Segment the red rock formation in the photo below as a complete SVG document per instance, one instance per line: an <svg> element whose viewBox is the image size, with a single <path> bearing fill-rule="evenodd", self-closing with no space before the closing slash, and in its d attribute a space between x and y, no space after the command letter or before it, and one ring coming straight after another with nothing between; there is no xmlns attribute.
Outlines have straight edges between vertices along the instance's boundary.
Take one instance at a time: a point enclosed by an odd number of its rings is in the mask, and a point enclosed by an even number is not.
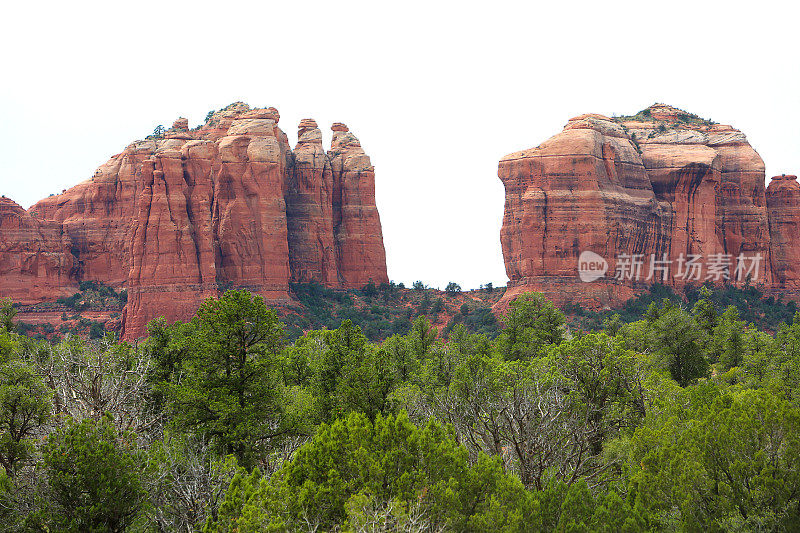
<svg viewBox="0 0 800 533"><path fill-rule="evenodd" d="M579 254L586 249L611 260L611 271L616 250L629 249L631 253L646 254L663 252L667 228L663 220L665 207L657 202L638 154L620 126L598 115L583 115L570 121L562 132L536 148L508 155L501 160L499 175L506 188L506 205L501 237L507 272L510 278L509 297L534 287L557 301L567 297L597 302L625 299L633 293L623 284L600 284L576 285L573 279Z"/></svg>
<svg viewBox="0 0 800 533"><path fill-rule="evenodd" d="M800 186L795 175L783 175L774 177L766 190L766 203L769 216L769 224L771 244L771 268L774 274L774 283L795 299L800 293L800 235Z"/></svg>
<svg viewBox="0 0 800 533"><path fill-rule="evenodd" d="M130 268L130 242L129 235L136 212L137 200L143 189L141 174L142 163L156 150L156 140L146 140L131 144L121 153L116 155L97 169L93 177L60 194L43 199L29 209L31 214L43 220L50 220L61 223L77 252L78 280L97 280L116 287L125 286Z"/></svg>
<svg viewBox="0 0 800 533"><path fill-rule="evenodd" d="M751 281L773 291L797 283L800 273L787 265L800 255L800 241L794 238L798 229L796 186L776 186L773 201L764 189L764 163L739 130L715 124L666 105L657 104L634 116L613 119L597 115L583 115L569 121L563 131L535 148L508 155L500 161L498 174L506 189L506 203L501 238L510 288L497 308L502 309L518 294L530 290L541 291L557 302L575 301L591 307L619 304L637 291L658 280L674 287L706 281L744 283L749 270ZM607 272L592 281L581 281L578 258L586 250L607 260ZM687 261L693 258L702 265L699 272L687 269ZM779 258L772 258L771 242L777 242Z"/></svg>
<svg viewBox="0 0 800 533"><path fill-rule="evenodd" d="M75 292L77 285L74 281L74 258L71 252L72 244L68 236L63 234L61 225L55 222L38 220L13 201L3 196L0 201L0 281L2 285L1 298L9 297L16 302L25 304L38 302L45 298L67 296Z"/></svg>
<svg viewBox="0 0 800 533"><path fill-rule="evenodd" d="M374 170L355 137L344 129L335 134L330 158L323 150L319 128L311 118L301 122L296 151L290 149L286 135L278 128L279 114L275 108L255 109L239 102L214 113L201 128L189 131L187 119L178 118L164 134L133 143L98 169L93 178L61 194L38 202L29 212L0 205L3 215L0 237L4 253L0 262L0 295L20 300L27 287L36 287L25 301L32 303L63 294L66 288L88 278L129 290L124 316L124 338L144 335L146 324L159 315L171 320L188 319L204 299L230 287L246 287L273 302L289 300L289 281L316 281L335 288L361 287L372 278L376 283L388 281L380 225L374 198ZM24 237L15 227L26 227Z"/></svg>
<svg viewBox="0 0 800 533"><path fill-rule="evenodd" d="M334 123L331 128L333 132L332 146L328 154L332 166L334 187L333 192L334 229L337 249L337 262L339 266L339 279L342 286L349 288L359 288L371 281L377 284L388 281L381 225L375 201L374 168L357 139L344 124Z"/></svg>
<svg viewBox="0 0 800 533"><path fill-rule="evenodd" d="M338 273L333 224L333 176L330 162L322 146L322 135L314 119L303 119L298 127L298 141L294 151L294 162L288 174L287 217L291 253L289 258L293 282L303 282L317 280L327 284L338 285Z"/></svg>

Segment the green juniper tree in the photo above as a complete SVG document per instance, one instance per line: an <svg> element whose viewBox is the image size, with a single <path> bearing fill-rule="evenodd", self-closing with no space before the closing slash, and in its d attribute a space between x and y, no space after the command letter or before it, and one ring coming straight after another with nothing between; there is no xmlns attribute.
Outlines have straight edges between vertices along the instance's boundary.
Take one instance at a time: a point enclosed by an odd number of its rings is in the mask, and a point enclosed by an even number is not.
<svg viewBox="0 0 800 533"><path fill-rule="evenodd" d="M49 419L51 410L50 391L45 387L40 378L30 366L15 358L4 362L0 361L0 464L9 476L14 476L20 466L32 458L34 449L33 437L38 429Z"/></svg>
<svg viewBox="0 0 800 533"><path fill-rule="evenodd" d="M50 435L43 449L45 472L49 490L47 495L50 506L41 519L45 524L49 523L55 530L79 533L88 532L106 532L113 533L125 531L134 521L144 501L145 496L140 477L140 459L134 449L133 435L118 436L109 420L105 419L98 421L88 419L78 423L70 422Z"/></svg>
<svg viewBox="0 0 800 533"><path fill-rule="evenodd" d="M199 309L193 323L191 345L181 362L181 379L177 381L164 381L161 387L166 397L174 424L186 431L194 431L209 437L223 453L235 455L242 466L253 466L262 450L270 450L284 439L303 431L305 416L293 410L295 406L291 392L283 385L281 368L282 326L273 310L267 309L262 298L243 291L229 291L219 299L207 300Z"/></svg>
<svg viewBox="0 0 800 533"><path fill-rule="evenodd" d="M565 319L564 315L549 301L540 293L526 293L518 297L511 302L505 318L505 329L498 339L500 349L507 360L528 359L542 354L547 345L557 344L563 340Z"/></svg>

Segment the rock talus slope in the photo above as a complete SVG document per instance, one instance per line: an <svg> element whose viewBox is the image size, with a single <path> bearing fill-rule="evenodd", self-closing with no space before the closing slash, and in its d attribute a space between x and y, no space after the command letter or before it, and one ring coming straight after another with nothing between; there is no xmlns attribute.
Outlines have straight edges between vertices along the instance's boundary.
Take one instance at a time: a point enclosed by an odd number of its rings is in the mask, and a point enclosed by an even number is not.
<svg viewBox="0 0 800 533"><path fill-rule="evenodd" d="M519 293L536 289L559 303L574 302L591 307L614 306L656 281L678 288L707 281L719 283L756 283L769 292L788 292L800 286L800 239L800 187L791 176L777 178L765 189L764 163L741 132L730 126L716 124L664 104L656 104L632 117L611 118L590 114L572 118L561 132L537 147L507 155L499 163L498 176L505 186L506 198L501 240L510 287L497 309L501 310ZM583 280L579 258L589 252L606 264L595 267L596 276Z"/></svg>
<svg viewBox="0 0 800 533"><path fill-rule="evenodd" d="M179 119L164 133L132 144L101 166L90 180L43 200L27 212L9 200L0 203L0 244L4 253L0 265L0 295L32 303L72 292L80 280L96 280L128 291L128 303L124 312L124 337L130 339L144 335L148 321L163 315L169 321L189 319L204 299L232 287L248 288L272 302L289 301L289 282L318 282L333 288L361 287L370 280L379 283L388 281L381 228L374 197L374 170L355 137L337 122L332 149L326 154L317 124L309 118L301 122L294 152L278 124L280 117L276 108L254 109L240 102L211 114L203 125L190 131L186 119ZM338 139L345 131L348 141Z"/></svg>

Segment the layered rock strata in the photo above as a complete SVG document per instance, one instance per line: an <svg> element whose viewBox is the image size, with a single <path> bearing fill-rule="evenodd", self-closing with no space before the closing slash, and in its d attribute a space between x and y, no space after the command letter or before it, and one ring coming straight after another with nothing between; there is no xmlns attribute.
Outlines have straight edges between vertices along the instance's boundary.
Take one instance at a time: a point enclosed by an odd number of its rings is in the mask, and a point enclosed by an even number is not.
<svg viewBox="0 0 800 533"><path fill-rule="evenodd" d="M272 302L289 301L289 282L318 282L333 288L352 288L388 281L381 227L374 196L374 168L355 137L341 124L334 125L334 146L325 153L321 133L313 119L302 120L295 151L278 125L280 117L276 108L255 109L238 102L210 115L203 125L191 131L182 117L163 133L132 144L100 167L91 179L34 205L28 212L0 204L0 243L5 243L0 264L0 295L33 303L72 291L79 281L92 279L129 291L124 315L124 339L142 336L150 319L164 315L168 321L188 319L204 299L232 287L248 288Z"/></svg>
<svg viewBox="0 0 800 533"><path fill-rule="evenodd" d="M511 281L499 309L521 292L538 290L559 303L574 302L593 308L619 304L650 284L660 282L677 288L706 281L737 284L754 283L771 292L794 290L800 280L798 232L800 228L800 188L792 177L778 178L765 190L764 163L741 132L730 126L716 124L664 104L656 104L634 116L615 118L589 114L570 119L563 131L535 148L507 155L500 161L498 175L505 187L506 197L501 239L507 273Z"/></svg>
<svg viewBox="0 0 800 533"><path fill-rule="evenodd" d="M10 298L15 302L26 304L36 303L44 299L70 295L69 285L78 274L71 239L63 231L61 224L53 221L42 221L32 216L20 206L8 198L1 196L0 201L0 281L1 287L0 298Z"/></svg>
<svg viewBox="0 0 800 533"><path fill-rule="evenodd" d="M800 294L800 186L795 175L774 176L766 190L766 202L768 214L771 246L771 268L774 278L774 284L781 288L785 294L795 298Z"/></svg>

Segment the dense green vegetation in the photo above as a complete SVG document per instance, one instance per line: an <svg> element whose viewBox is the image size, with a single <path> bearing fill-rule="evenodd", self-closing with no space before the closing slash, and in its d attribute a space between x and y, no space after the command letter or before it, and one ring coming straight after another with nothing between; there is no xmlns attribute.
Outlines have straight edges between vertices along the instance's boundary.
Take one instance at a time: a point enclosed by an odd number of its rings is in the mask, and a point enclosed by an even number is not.
<svg viewBox="0 0 800 533"><path fill-rule="evenodd" d="M51 323L34 324L25 322L20 322L16 324L16 330L20 333L39 340L56 340L68 334L82 336L91 339L98 339L103 337L107 332L104 322L84 318L77 314L68 317L65 313L62 317L62 323L56 326Z"/></svg>
<svg viewBox="0 0 800 533"><path fill-rule="evenodd" d="M469 333L482 333L493 339L500 335L501 325L490 308L503 296L504 288L495 289L490 282L475 291L462 291L456 282L448 284L450 291L431 289L419 280L411 290L395 283L369 284L357 290L334 290L315 283L293 284L290 288L297 302L277 309L281 321L285 324L284 335L287 340L296 340L306 331L317 329L337 329L343 320L349 320L360 327L367 338L376 343L396 334L406 334L410 329L413 317L422 315L441 329L441 335L446 338L457 324L463 324ZM80 292L56 302L37 304L33 311L46 311L69 306L54 323L40 322L26 323L24 316L17 323L17 331L38 339L56 341L67 333L97 340L118 327L120 314L127 300L125 291L118 292L94 280L80 283ZM594 313L575 303L561 306L570 327L589 331L601 328L604 322L618 313L623 323L635 321L642 317L651 303L660 304L665 298L690 307L699 300L702 287L688 286L678 293L663 285L656 284L616 309ZM773 333L781 323L791 321L797 309L796 304L765 296L754 286L742 288L726 286L714 290L710 298L719 309L732 305L737 308L743 320ZM84 317L81 313L88 311L110 311L111 322Z"/></svg>
<svg viewBox="0 0 800 533"><path fill-rule="evenodd" d="M475 299L466 297L457 283L451 282L443 292L426 287L423 282L417 281L412 291L394 283L368 284L359 290L342 291L330 289L316 283L292 284L291 291L301 305L282 311L281 318L286 325L286 336L291 339L299 338L307 329L337 329L344 319L360 326L364 335L371 341L381 341L395 334L406 334L410 329L413 317L423 315L435 323L444 315L449 316L446 333L460 322L471 332L484 333L493 338L499 334L499 325L490 308L502 295L503 291L494 289L490 284L475 293Z"/></svg>
<svg viewBox="0 0 800 533"><path fill-rule="evenodd" d="M68 297L57 298L56 303L77 311L88 309L105 309L109 308L118 309L122 309L127 302L127 291L116 292L113 288L96 281L84 281L79 283L79 291Z"/></svg>
<svg viewBox="0 0 800 533"><path fill-rule="evenodd" d="M792 307L761 304L755 293L701 290L687 292L688 302L657 287L619 313L579 317L601 323L593 331L576 327L541 295L527 294L514 301L496 337L470 331L463 322L477 313L467 300L445 339L424 315L409 319L409 327L377 344L347 317L329 329L312 329L293 339L277 313L247 291L233 291L204 303L190 323L152 322L148 340L133 346L107 337L91 342L72 336L53 344L12 333L13 307L0 305L0 529L15 531L209 531L797 531L800 520L800 313L770 333L754 325L753 316L769 326ZM323 308L327 301L310 287L302 297L328 321L348 306ZM372 303L392 300L376 287L326 298L369 298ZM749 303L752 315L719 303ZM421 304L427 289L415 291Z"/></svg>
<svg viewBox="0 0 800 533"><path fill-rule="evenodd" d="M563 310L566 314L575 318L576 325L586 330L596 329L602 326L604 321L619 315L619 320L625 323L636 321L646 315L650 306L654 304L661 305L666 299L675 304L691 308L702 299L707 299L719 310L732 306L736 308L742 320L763 330L775 332L782 323L790 323L798 310L796 302L790 301L785 302L772 296L767 297L755 287L749 286L742 288L732 286L714 287L710 285L697 286L687 285L680 294L666 285L654 284L645 291L625 302L620 308L598 312L587 311L578 305L566 305Z"/></svg>

